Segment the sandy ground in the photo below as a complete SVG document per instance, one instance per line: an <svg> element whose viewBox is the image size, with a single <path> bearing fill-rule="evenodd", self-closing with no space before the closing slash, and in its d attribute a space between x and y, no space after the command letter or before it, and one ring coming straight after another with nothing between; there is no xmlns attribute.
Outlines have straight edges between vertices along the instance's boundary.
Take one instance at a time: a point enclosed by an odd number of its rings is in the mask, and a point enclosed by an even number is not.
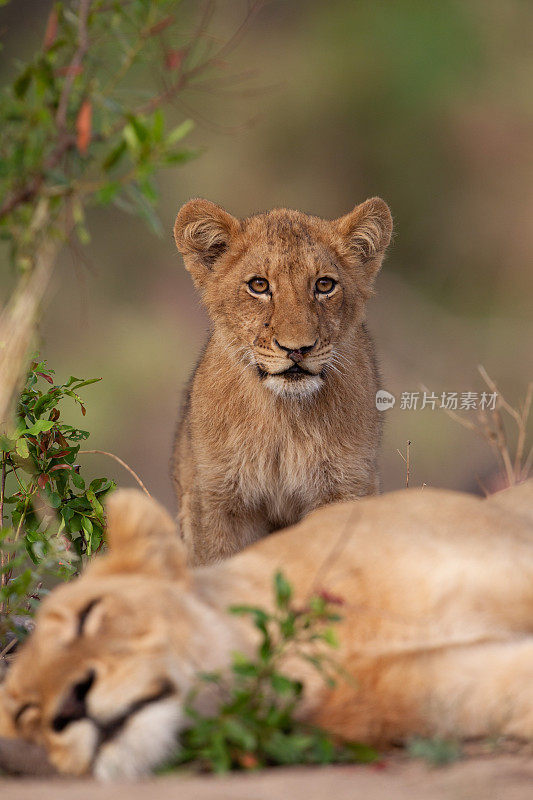
<svg viewBox="0 0 533 800"><path fill-rule="evenodd" d="M529 755L506 755L470 758L445 767L431 767L420 761L387 762L383 765L272 769L254 774L235 774L223 777L176 775L139 782L101 785L85 780L10 778L0 779L0 796L10 800L74 800L146 800L151 797L160 800L277 800L398 800L531 800L533 796L533 760Z"/></svg>

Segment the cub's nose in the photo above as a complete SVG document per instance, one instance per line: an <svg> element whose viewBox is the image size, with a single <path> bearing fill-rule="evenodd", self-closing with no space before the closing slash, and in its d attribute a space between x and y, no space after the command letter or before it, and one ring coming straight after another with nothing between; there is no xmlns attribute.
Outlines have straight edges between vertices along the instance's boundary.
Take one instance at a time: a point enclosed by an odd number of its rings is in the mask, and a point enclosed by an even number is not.
<svg viewBox="0 0 533 800"><path fill-rule="evenodd" d="M274 343L281 349L287 352L287 357L296 363L302 361L303 357L315 347L317 340L315 340L311 345L301 345L297 347L282 344L276 339L274 339Z"/></svg>
<svg viewBox="0 0 533 800"><path fill-rule="evenodd" d="M92 669L86 677L71 687L70 691L65 698L52 722L53 731L60 732L73 722L87 717L86 698L95 681L96 673Z"/></svg>

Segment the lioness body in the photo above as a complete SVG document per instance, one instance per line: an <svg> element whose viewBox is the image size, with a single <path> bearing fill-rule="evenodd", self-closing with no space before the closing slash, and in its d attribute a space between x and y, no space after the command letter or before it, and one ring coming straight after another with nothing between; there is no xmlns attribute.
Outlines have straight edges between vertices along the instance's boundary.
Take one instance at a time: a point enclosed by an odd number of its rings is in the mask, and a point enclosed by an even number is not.
<svg viewBox="0 0 533 800"><path fill-rule="evenodd" d="M378 488L377 456L380 438L380 422L375 400L379 379L373 345L365 326L365 304L391 235L391 216L384 202L376 198L361 205L344 218L331 222L282 209L239 221L207 201L191 201L180 212L175 226L176 240L213 321L213 333L192 380L175 447L173 472L178 496L180 532L188 545L191 563L206 564L232 554L274 530L293 523L318 506L375 493Z"/></svg>
<svg viewBox="0 0 533 800"><path fill-rule="evenodd" d="M342 736L380 744L400 741L414 735L468 737L504 735L533 738L533 482L509 491L503 502L435 490L407 491L319 509L297 525L257 543L226 563L188 570L173 525L164 512L137 493L127 492L112 501L110 516L110 554L97 560L77 582L57 589L42 606L35 631L8 674L0 696L0 733L42 743L59 770L81 774L92 769L100 777L133 776L155 765L174 744L176 732L186 724L182 701L194 682L194 673L228 667L233 650L252 652L256 644L254 626L225 612L232 604L272 605L272 574L280 567L294 587L296 605L304 603L311 593L322 589L341 599L338 662L355 680L340 679L330 690L312 668L298 660L284 666L291 676L303 679L306 688L302 716Z"/></svg>

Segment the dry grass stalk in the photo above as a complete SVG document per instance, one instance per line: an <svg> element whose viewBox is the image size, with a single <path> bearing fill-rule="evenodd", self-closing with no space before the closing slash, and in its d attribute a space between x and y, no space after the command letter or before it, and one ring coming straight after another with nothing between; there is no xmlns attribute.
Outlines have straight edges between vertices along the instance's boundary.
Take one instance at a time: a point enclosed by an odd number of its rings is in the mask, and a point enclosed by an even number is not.
<svg viewBox="0 0 533 800"><path fill-rule="evenodd" d="M405 487L409 489L410 471L410 450L411 442L409 439L406 444L406 452L405 456L398 448L397 452L400 456L404 462L406 466L406 474Z"/></svg>
<svg viewBox="0 0 533 800"><path fill-rule="evenodd" d="M137 473L123 460L115 454L99 449L91 449L89 450L79 450L79 454L98 454L107 456L113 459L129 472L129 473L135 480L145 494L149 497L152 496Z"/></svg>
<svg viewBox="0 0 533 800"><path fill-rule="evenodd" d="M524 401L519 408L514 408L503 396L496 383L488 374L484 367L480 365L478 369L489 390L498 396L494 410L482 410L478 412L476 423L448 409L443 409L448 416L486 441L496 454L500 463L501 476L506 486L512 486L525 480L529 477L533 460L533 446L525 457L529 418L533 396L533 381L528 384ZM513 446L504 422L504 413L513 421L516 427L516 442L513 455Z"/></svg>

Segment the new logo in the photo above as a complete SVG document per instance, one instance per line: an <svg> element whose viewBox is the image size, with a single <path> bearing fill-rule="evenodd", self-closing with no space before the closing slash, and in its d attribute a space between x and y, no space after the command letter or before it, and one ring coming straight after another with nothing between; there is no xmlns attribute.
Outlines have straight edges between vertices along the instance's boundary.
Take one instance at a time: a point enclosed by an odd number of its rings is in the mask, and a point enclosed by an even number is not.
<svg viewBox="0 0 533 800"><path fill-rule="evenodd" d="M394 395L385 390L381 389L382 390L377 391L375 401L376 408L381 411L385 411L395 406L396 399Z"/></svg>

